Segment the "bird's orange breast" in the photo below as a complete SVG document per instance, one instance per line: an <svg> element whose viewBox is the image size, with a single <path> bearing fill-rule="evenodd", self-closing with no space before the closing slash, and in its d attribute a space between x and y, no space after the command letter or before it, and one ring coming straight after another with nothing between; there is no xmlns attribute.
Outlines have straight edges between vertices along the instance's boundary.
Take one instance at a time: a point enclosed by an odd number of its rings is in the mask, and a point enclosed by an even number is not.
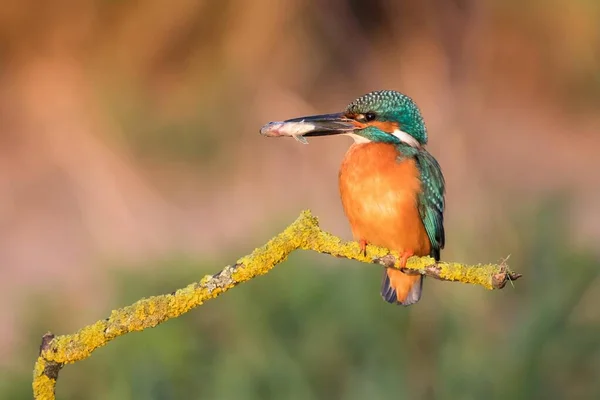
<svg viewBox="0 0 600 400"><path fill-rule="evenodd" d="M346 154L339 173L340 193L344 210L349 221L355 240L364 240L368 243L384 247L401 252L412 252L416 255L429 255L430 243L418 210L418 195L421 189L420 174L414 159L410 158L398 160L399 154L394 145L370 142L352 145Z"/></svg>

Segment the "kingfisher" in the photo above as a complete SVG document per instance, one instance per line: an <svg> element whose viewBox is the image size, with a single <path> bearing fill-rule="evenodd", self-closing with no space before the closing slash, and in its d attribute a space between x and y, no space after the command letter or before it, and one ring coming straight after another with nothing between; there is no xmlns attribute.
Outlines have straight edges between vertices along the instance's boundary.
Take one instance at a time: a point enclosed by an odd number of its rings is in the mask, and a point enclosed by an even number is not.
<svg viewBox="0 0 600 400"><path fill-rule="evenodd" d="M405 268L409 256L430 256L439 262L441 249L445 246L445 234L443 220L445 205L445 181L438 161L425 149L428 139L427 131L420 109L409 96L393 90L382 90L368 93L351 102L343 112L294 118L278 122L271 122L261 128L261 134L268 136L291 136L306 144L306 137L338 135L347 135L354 139L343 160L338 175L341 201L355 240L359 242L361 251L365 252L368 243L397 251L401 255L398 266ZM380 293L384 300L392 304L408 306L420 301L424 276L403 273L400 269L385 268Z"/></svg>

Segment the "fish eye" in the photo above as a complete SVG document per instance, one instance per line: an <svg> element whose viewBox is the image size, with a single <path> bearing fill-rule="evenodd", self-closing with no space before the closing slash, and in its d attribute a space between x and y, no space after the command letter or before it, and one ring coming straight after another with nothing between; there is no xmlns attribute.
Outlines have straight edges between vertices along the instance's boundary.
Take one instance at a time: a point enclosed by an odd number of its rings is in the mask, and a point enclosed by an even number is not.
<svg viewBox="0 0 600 400"><path fill-rule="evenodd" d="M367 122L372 121L376 118L376 114L373 112L368 112L364 114L365 119Z"/></svg>

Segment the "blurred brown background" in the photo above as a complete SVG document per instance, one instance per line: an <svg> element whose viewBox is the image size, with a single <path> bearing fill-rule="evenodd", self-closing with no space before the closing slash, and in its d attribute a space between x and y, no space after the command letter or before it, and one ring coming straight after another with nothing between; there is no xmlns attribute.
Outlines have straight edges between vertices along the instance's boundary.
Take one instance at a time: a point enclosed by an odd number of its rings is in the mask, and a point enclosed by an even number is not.
<svg viewBox="0 0 600 400"><path fill-rule="evenodd" d="M29 355L46 328L63 334L107 315L110 308L127 304L116 300L114 270L125 270L147 277L166 269L155 263L176 254L203 261L211 272L262 244L307 207L320 217L323 227L347 239L351 236L338 199L337 168L351 139L312 139L309 146L259 136L258 129L267 121L342 110L351 100L374 89L395 89L412 96L421 107L430 133L429 149L442 164L448 188L446 259L492 262L512 253L512 267L527 274L503 299L531 290L544 271L518 257L533 245L523 239L523 226L531 227L531 237L556 230L565 249L587 249L595 260L600 233L600 135L600 3L592 1L429 0L425 1L292 0L282 1L61 1L46 3L27 0L5 4L0 9L0 290L0 364L31 366ZM465 302L487 302L495 293L430 284L425 290L423 311L462 295ZM527 225L525 215L536 215L547 199L567 198L559 213L564 224ZM53 304L59 317L32 331L28 328L41 303ZM600 299L600 283L596 275L590 281L591 305ZM364 291L377 298L379 273ZM320 258L310 258L342 269L346 263ZM592 314L592 326L597 330L600 319ZM399 308L390 313L419 313Z"/></svg>

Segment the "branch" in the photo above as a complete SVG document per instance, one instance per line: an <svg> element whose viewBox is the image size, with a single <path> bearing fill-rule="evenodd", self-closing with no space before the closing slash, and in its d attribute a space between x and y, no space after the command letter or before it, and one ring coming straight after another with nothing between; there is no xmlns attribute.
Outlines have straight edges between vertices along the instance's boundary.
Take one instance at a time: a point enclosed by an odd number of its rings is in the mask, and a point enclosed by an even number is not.
<svg viewBox="0 0 600 400"><path fill-rule="evenodd" d="M54 399L56 383L60 369L66 364L77 362L90 356L93 351L121 335L154 327L172 318L176 318L241 283L267 273L275 266L284 261L292 251L299 249L316 251L338 257L395 268L399 253L368 244L365 255L356 242L345 242L319 228L318 221L309 211L304 211L296 221L262 247L256 249L249 255L239 259L235 265L226 267L215 275L207 275L198 282L169 294L142 299L129 306L113 311L109 317L87 326L73 334L57 336L47 333L43 337L39 355L34 368L33 390L35 399ZM509 281L518 279L522 275L511 272L506 264L467 265L458 263L436 262L432 257L410 257L403 272L426 275L437 279L481 285L488 289L500 289Z"/></svg>

